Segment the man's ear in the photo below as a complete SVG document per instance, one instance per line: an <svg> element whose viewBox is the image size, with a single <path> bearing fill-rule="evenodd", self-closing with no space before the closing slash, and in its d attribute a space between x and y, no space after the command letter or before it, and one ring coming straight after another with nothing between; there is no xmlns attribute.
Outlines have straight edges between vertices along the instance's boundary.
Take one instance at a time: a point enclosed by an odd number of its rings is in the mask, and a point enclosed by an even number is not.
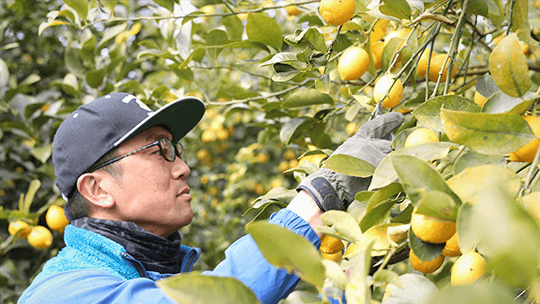
<svg viewBox="0 0 540 304"><path fill-rule="evenodd" d="M91 204L97 207L107 209L113 207L115 203L112 196L106 187L104 187L104 183L103 176L100 174L93 173L86 173L80 176L77 181L77 187L81 195Z"/></svg>

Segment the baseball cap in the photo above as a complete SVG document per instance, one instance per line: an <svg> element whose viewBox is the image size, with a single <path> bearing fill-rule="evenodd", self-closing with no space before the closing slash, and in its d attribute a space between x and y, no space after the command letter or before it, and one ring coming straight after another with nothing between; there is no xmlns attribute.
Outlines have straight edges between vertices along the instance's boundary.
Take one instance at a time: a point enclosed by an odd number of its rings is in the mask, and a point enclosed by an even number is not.
<svg viewBox="0 0 540 304"><path fill-rule="evenodd" d="M123 93L110 93L91 102L80 106L65 119L59 127L54 137L52 157L56 178L56 184L65 200L69 203L69 199L75 190L78 177L84 173L98 160L109 151L122 143L148 129L157 126L162 126L170 132L175 143L183 137L198 124L205 112L205 105L200 99L193 97L184 97L171 102L154 112L134 95Z"/></svg>

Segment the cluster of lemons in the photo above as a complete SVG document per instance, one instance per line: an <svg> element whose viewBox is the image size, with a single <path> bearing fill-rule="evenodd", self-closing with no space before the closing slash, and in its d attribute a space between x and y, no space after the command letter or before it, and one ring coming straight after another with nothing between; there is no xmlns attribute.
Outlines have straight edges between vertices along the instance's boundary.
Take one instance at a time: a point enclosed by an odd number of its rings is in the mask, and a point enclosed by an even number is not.
<svg viewBox="0 0 540 304"><path fill-rule="evenodd" d="M472 250L464 254L460 251L455 222L435 217L417 213L416 207L411 215L411 228L415 235L423 241L428 243L437 244L445 243L445 246L440 256L430 261L423 261L411 250L409 254L409 260L414 269L423 273L432 273L441 267L446 257L458 257L452 266L450 279L452 285L472 284L486 273L484 267L486 262L483 256L476 251Z"/></svg>
<svg viewBox="0 0 540 304"><path fill-rule="evenodd" d="M30 245L38 249L44 249L51 246L53 238L51 231L46 227L39 225L32 226L22 220L10 222L8 228L8 232L12 235L17 235L19 238L26 239ZM57 205L51 205L48 210L45 218L47 226L52 230L63 233L65 228L69 223L64 213L63 208Z"/></svg>

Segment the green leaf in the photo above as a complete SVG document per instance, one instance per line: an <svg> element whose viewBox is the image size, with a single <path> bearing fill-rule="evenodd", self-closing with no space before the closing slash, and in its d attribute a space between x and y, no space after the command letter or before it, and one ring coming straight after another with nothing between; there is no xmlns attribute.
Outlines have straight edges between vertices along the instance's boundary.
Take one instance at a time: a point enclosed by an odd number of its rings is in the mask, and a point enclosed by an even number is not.
<svg viewBox="0 0 540 304"><path fill-rule="evenodd" d="M488 98L494 94L495 93L500 91L500 88L498 87L489 73L487 73L483 75L476 81L476 91L482 95L483 96Z"/></svg>
<svg viewBox="0 0 540 304"><path fill-rule="evenodd" d="M280 132L280 137L282 144L287 145L292 141L300 136L304 135L305 132L316 122L313 118L307 117L298 117L292 119L285 124L282 128Z"/></svg>
<svg viewBox="0 0 540 304"><path fill-rule="evenodd" d="M508 287L496 282L494 283L480 282L476 282L472 285L450 286L442 289L426 302L428 304L476 304L484 303L513 304L518 304L523 302L517 299L512 291L508 290Z"/></svg>
<svg viewBox="0 0 540 304"><path fill-rule="evenodd" d="M459 241L459 248L462 253L468 252L472 250L476 247L480 240L480 238L477 233L481 228L478 223L474 218L473 209L473 204L469 202L465 201L460 207L458 211L458 215L456 221L457 233Z"/></svg>
<svg viewBox="0 0 540 304"><path fill-rule="evenodd" d="M154 0L154 2L172 12L174 11L174 4L178 2L175 0Z"/></svg>
<svg viewBox="0 0 540 304"><path fill-rule="evenodd" d="M325 268L325 276L340 287L343 288L350 282L348 277L337 263L331 260L323 259L322 262Z"/></svg>
<svg viewBox="0 0 540 304"><path fill-rule="evenodd" d="M229 39L232 40L242 40L242 35L244 28L244 26L241 20L235 15L230 15L232 16L226 16L222 18L223 25L224 25L227 31Z"/></svg>
<svg viewBox="0 0 540 304"><path fill-rule="evenodd" d="M85 73L86 73L86 69L83 65L81 59L81 50L77 48L70 46L68 46L64 55L64 61L66 64L66 66L70 72L78 76L79 77L84 77Z"/></svg>
<svg viewBox="0 0 540 304"><path fill-rule="evenodd" d="M454 175L457 175L467 168L479 166L484 165L492 165L503 166L507 163L504 157L499 155L490 155L482 154L472 151L461 154L455 162L453 167Z"/></svg>
<svg viewBox="0 0 540 304"><path fill-rule="evenodd" d="M524 95L531 86L529 75L529 71L526 58L522 51L516 34L511 34L500 41L491 53L489 57L489 67L491 75L499 88L505 93L513 97L519 97Z"/></svg>
<svg viewBox="0 0 540 304"><path fill-rule="evenodd" d="M531 92L527 92L521 97L512 97L506 94L501 91L495 93L487 99L482 108L482 112L494 114L499 113L518 114L523 114L533 103L537 95Z"/></svg>
<svg viewBox="0 0 540 304"><path fill-rule="evenodd" d="M439 172L434 169L425 161L419 158L412 156L395 154L397 155L391 155L390 159L402 185L409 198L416 207L423 196L432 191L440 191L450 196L457 206L461 204L461 202L459 198L450 188L442 177ZM412 171L416 174L411 174Z"/></svg>
<svg viewBox="0 0 540 304"><path fill-rule="evenodd" d="M425 261L431 261L437 258L441 255L443 250L445 246L445 243L440 244L436 244L428 243L423 241L415 235L412 229L409 229L409 245L411 249L420 260Z"/></svg>
<svg viewBox="0 0 540 304"><path fill-rule="evenodd" d="M64 2L69 6L74 9L81 18L82 18L85 22L88 14L88 10L89 2L88 0L65 0Z"/></svg>
<svg viewBox="0 0 540 304"><path fill-rule="evenodd" d="M324 163L324 167L332 171L346 175L360 177L365 178L374 174L375 167L369 163L363 160L350 155L342 154L334 154L329 157Z"/></svg>
<svg viewBox="0 0 540 304"><path fill-rule="evenodd" d="M386 15L395 17L399 19L409 19L412 13L411 9L407 1L403 0L389 0L387 1L383 1L384 4L379 7L380 12Z"/></svg>
<svg viewBox="0 0 540 304"><path fill-rule="evenodd" d="M512 10L512 25L511 27L513 32L518 36L520 40L528 44L532 44L533 42L530 35L531 29L529 22L529 1L525 0L515 0Z"/></svg>
<svg viewBox="0 0 540 304"><path fill-rule="evenodd" d="M333 232L337 234L339 238L345 240L349 242L353 242L361 240L362 232L358 224L353 217L346 212L342 211L331 210L322 214L320 218L323 224L332 228L333 228Z"/></svg>
<svg viewBox="0 0 540 304"><path fill-rule="evenodd" d="M406 273L398 277L403 287L400 287L392 283L387 285L386 290L383 297L382 304L417 304L424 303L432 296L436 294L438 290L435 284L429 279L421 274Z"/></svg>
<svg viewBox="0 0 540 304"><path fill-rule="evenodd" d="M435 143L430 143L418 145L396 150L392 152L382 160L375 170L369 189L376 189L387 185L397 180L398 176L390 160L390 156L399 154L415 156L425 161L428 161L445 158L453 147L456 147L456 144L449 142L437 142Z"/></svg>
<svg viewBox="0 0 540 304"><path fill-rule="evenodd" d="M440 96L430 99L417 108L412 113L422 125L434 131L442 132L444 130L440 114L442 106L445 109L459 111L480 112L481 108L469 99L460 96L450 95L446 95L444 96Z"/></svg>
<svg viewBox="0 0 540 304"><path fill-rule="evenodd" d="M88 72L86 76L86 81L90 87L94 88L98 88L103 82L103 80L106 74L106 69L104 68L105 69L101 69Z"/></svg>
<svg viewBox="0 0 540 304"><path fill-rule="evenodd" d="M397 273L390 270L384 269L378 269L373 276L373 280L376 282L387 282L387 283L396 285L397 287L404 288L402 284L398 274Z"/></svg>
<svg viewBox="0 0 540 304"><path fill-rule="evenodd" d="M166 294L177 303L182 304L203 304L215 302L218 298L220 303L229 304L251 304L260 303L253 291L236 278L230 277L221 277L217 276L201 275L197 273L183 273L185 274L176 275L160 280L156 281L156 285Z"/></svg>
<svg viewBox="0 0 540 304"><path fill-rule="evenodd" d="M24 200L21 211L28 213L30 210L30 208L34 199L35 194L40 187L41 187L41 183L39 179L35 179L30 182L30 184L28 190L25 196L24 195Z"/></svg>
<svg viewBox="0 0 540 304"><path fill-rule="evenodd" d="M41 162L45 164L50 157L52 153L52 143L41 147L33 148L31 150L32 157L33 156Z"/></svg>
<svg viewBox="0 0 540 304"><path fill-rule="evenodd" d="M465 226L476 228L475 230L461 228L457 231L461 249L461 236L467 234L473 235L477 242L477 249L479 253L487 257L486 268L495 274L499 280L510 286L523 288L528 286L538 277L537 268L530 265L538 265L539 261L538 253L540 249L540 228L532 216L515 199L514 195L508 191L504 184L500 184L496 176L492 176L488 187L483 187L478 200L471 205L470 215L467 222L463 222Z"/></svg>
<svg viewBox="0 0 540 304"><path fill-rule="evenodd" d="M457 217L458 207L452 198L447 194L443 192L439 191L432 191L424 195L418 203L418 208L416 213L439 218L449 220L455 221Z"/></svg>
<svg viewBox="0 0 540 304"><path fill-rule="evenodd" d="M463 170L458 174L451 178L447 182L448 186L458 195L463 202L475 202L479 200L485 188L495 185L498 185L505 188L514 198L517 197L521 187L521 180L517 174L510 170L502 166L486 164L480 166L470 167Z"/></svg>
<svg viewBox="0 0 540 304"><path fill-rule="evenodd" d="M108 9L111 13L112 15L114 8L118 2L118 0L98 0L100 4Z"/></svg>
<svg viewBox="0 0 540 304"><path fill-rule="evenodd" d="M496 114L474 113L468 113L442 109L441 116L444 126L444 130L451 141L461 144L466 145L474 151L485 154L502 154L514 151L535 138L534 134L528 124L521 116L512 114Z"/></svg>
<svg viewBox="0 0 540 304"><path fill-rule="evenodd" d="M285 268L289 273L293 273L308 282L321 288L325 278L325 269L321 261L322 257L314 245L303 237L294 233L287 229L277 225L259 221L252 223L247 226L247 230L254 239L263 255L269 263L279 268Z"/></svg>
<svg viewBox="0 0 540 304"><path fill-rule="evenodd" d="M249 13L247 18L246 31L248 37L250 41L260 42L266 45L270 46L279 51L280 51L283 43L283 34L280 27L274 19L259 13Z"/></svg>
<svg viewBox="0 0 540 304"><path fill-rule="evenodd" d="M369 200L366 207L366 211L360 222L360 227L362 231L367 231L371 227L381 223L386 219L389 213L390 209L394 206L395 202L391 200L387 200L402 191L402 187L400 183L392 183L378 190L370 196Z"/></svg>
<svg viewBox="0 0 540 304"><path fill-rule="evenodd" d="M101 50L110 40L115 38L118 34L122 33L126 29L128 25L127 22L126 23L122 23L119 25L107 28L97 46L97 50Z"/></svg>

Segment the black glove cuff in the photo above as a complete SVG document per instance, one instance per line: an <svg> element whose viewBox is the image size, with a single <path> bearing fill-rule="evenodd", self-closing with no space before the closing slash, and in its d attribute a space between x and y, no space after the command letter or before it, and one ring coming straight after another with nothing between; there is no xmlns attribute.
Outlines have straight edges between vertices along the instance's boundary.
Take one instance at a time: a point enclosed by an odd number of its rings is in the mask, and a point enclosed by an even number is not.
<svg viewBox="0 0 540 304"><path fill-rule="evenodd" d="M322 211L333 210L341 210L345 211L347 208L346 204L340 200L336 192L329 182L325 178L321 177L315 177L309 181L309 185L300 184L297 188L297 191L304 190L308 192L313 198L318 206Z"/></svg>

